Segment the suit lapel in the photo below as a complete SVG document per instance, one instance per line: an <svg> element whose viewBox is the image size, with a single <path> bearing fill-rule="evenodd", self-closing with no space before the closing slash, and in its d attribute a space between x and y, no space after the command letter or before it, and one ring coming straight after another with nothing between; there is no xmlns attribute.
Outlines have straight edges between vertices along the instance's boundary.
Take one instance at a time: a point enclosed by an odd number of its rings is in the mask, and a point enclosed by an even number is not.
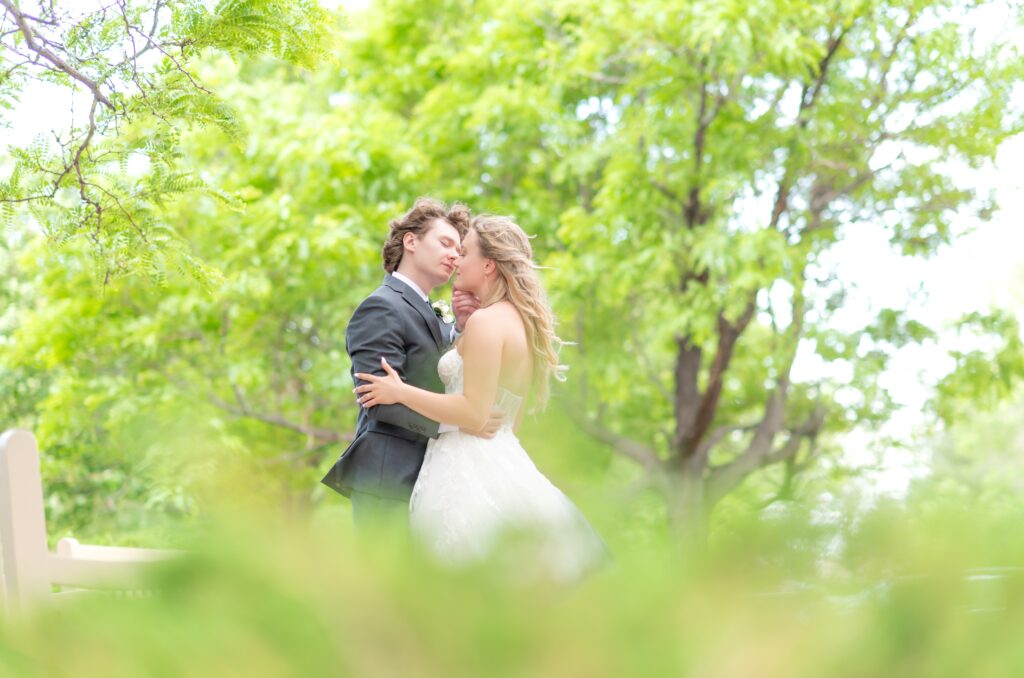
<svg viewBox="0 0 1024 678"><path fill-rule="evenodd" d="M439 320L427 302L417 295L415 291L406 284L388 274L383 282L393 290L401 294L403 298L426 322L438 348L443 349Z"/></svg>

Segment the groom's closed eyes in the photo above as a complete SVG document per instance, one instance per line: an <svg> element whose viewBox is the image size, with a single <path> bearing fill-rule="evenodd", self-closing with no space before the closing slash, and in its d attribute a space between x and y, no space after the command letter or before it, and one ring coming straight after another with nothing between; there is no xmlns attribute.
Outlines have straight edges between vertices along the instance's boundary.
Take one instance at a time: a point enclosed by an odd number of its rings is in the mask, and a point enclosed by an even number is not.
<svg viewBox="0 0 1024 678"><path fill-rule="evenodd" d="M463 252L461 247L459 243L447 236L442 236L440 239L442 246L447 249L450 248L454 249L458 256L462 256Z"/></svg>

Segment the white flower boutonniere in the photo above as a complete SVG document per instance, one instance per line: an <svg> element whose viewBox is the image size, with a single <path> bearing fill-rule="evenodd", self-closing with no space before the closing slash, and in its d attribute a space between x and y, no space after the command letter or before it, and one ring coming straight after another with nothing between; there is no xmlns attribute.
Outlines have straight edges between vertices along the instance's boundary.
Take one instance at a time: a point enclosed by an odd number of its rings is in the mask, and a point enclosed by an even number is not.
<svg viewBox="0 0 1024 678"><path fill-rule="evenodd" d="M449 324L453 323L455 319L450 306L449 303L443 300L439 300L431 304L435 314L445 323Z"/></svg>

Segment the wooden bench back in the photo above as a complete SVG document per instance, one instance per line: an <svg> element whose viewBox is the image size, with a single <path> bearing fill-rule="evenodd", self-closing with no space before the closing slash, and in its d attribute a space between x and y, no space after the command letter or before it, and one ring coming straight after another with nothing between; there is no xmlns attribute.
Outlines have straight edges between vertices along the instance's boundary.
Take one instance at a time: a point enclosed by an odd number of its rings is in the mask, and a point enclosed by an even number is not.
<svg viewBox="0 0 1024 678"><path fill-rule="evenodd" d="M71 538L62 539L58 544L56 554L48 551L38 445L33 435L25 430L9 430L0 435L0 542L2 546L2 578L4 599L8 610L15 611L29 609L52 598L54 586L88 589L139 590L145 586L144 577L147 569L155 562L179 555L177 551L84 545Z"/></svg>

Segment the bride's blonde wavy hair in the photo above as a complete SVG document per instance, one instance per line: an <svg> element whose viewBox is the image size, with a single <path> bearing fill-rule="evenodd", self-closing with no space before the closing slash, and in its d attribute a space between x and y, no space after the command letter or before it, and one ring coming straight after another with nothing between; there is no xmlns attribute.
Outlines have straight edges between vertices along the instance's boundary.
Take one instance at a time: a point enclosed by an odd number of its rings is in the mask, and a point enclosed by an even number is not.
<svg viewBox="0 0 1024 678"><path fill-rule="evenodd" d="M471 219L469 229L477 233L482 256L494 261L498 274L489 298L481 300L483 306L507 299L516 307L524 321L528 342L534 354L533 379L537 409L542 409L547 403L550 393L549 379L553 377L559 381L565 381L566 367L559 363L558 349L563 343L554 333L554 317L541 284L533 258L529 237L511 218L495 215L478 215Z"/></svg>

